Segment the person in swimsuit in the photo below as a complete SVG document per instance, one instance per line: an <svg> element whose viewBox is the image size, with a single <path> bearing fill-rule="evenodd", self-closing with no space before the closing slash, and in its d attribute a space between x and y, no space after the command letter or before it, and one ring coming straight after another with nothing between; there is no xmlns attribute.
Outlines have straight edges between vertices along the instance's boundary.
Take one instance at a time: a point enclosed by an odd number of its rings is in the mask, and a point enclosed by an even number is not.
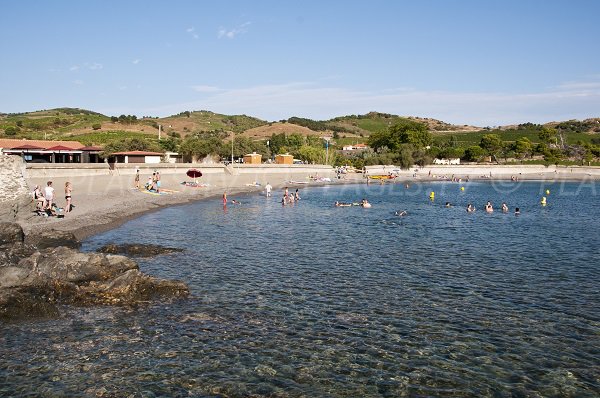
<svg viewBox="0 0 600 398"><path fill-rule="evenodd" d="M136 174L134 180L134 187L137 189L139 189L139 185L140 179L139 169L136 169Z"/></svg>
<svg viewBox="0 0 600 398"><path fill-rule="evenodd" d="M67 213L71 211L71 206L72 206L71 202L72 196L72 185L70 182L66 182L65 185L65 198L66 202L65 209L65 213Z"/></svg>
<svg viewBox="0 0 600 398"><path fill-rule="evenodd" d="M36 185L33 192L33 196L34 200L36 203L36 210L43 210L46 208L47 204L46 198L44 196L39 185Z"/></svg>
<svg viewBox="0 0 600 398"><path fill-rule="evenodd" d="M508 213L509 209L506 203L504 202L503 201L501 208L502 212L504 213Z"/></svg>
<svg viewBox="0 0 600 398"><path fill-rule="evenodd" d="M467 212L475 212L475 208L470 202L467 207Z"/></svg>
<svg viewBox="0 0 600 398"><path fill-rule="evenodd" d="M46 210L52 207L54 193L54 189L52 186L52 181L47 181L47 185L44 189L44 198L45 196L47 202L46 206Z"/></svg>
<svg viewBox="0 0 600 398"><path fill-rule="evenodd" d="M485 211L489 213L492 213L494 211L493 208L492 203L489 201L488 200L485 206Z"/></svg>
<svg viewBox="0 0 600 398"><path fill-rule="evenodd" d="M223 207L224 206L228 205L227 204L227 196L226 192L224 192L222 198Z"/></svg>

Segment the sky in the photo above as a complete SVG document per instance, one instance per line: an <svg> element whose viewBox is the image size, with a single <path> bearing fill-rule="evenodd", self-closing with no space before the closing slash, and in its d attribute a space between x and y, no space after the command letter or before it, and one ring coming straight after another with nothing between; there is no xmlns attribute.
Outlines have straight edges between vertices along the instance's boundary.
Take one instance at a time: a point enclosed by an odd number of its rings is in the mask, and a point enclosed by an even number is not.
<svg viewBox="0 0 600 398"><path fill-rule="evenodd" d="M323 121L338 116L376 111L406 116L430 117L451 123L490 126L600 117L600 1L592 0L369 0L271 1L131 0L0 0L0 112L13 113L72 106L115 116L126 114L163 117L185 111L206 110L230 115L244 114L271 121L299 116Z"/></svg>

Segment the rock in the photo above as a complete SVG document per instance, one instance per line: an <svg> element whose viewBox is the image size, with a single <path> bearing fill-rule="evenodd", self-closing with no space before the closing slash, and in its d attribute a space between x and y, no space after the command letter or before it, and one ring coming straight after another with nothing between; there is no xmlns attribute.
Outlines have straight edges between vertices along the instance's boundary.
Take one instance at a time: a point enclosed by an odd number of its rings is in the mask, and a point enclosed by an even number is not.
<svg viewBox="0 0 600 398"><path fill-rule="evenodd" d="M129 255L135 257L150 257L158 255L174 253L175 252L182 252L184 249L179 248L166 247L158 245L148 244L123 244L119 245L115 244L109 244L97 249L97 252L101 253Z"/></svg>
<svg viewBox="0 0 600 398"><path fill-rule="evenodd" d="M44 278L65 282L79 284L94 281L104 281L115 278L125 272L132 269L138 269L137 263L124 256L106 255L94 253L83 253L76 250L65 247L59 247L55 248L48 248L36 253L21 261L17 266L34 271Z"/></svg>
<svg viewBox="0 0 600 398"><path fill-rule="evenodd" d="M23 243L16 243L10 244L0 245L0 267L11 266L17 265L21 259L28 257L33 254L36 250L33 246L27 245Z"/></svg>
<svg viewBox="0 0 600 398"><path fill-rule="evenodd" d="M25 237L25 243L36 247L39 249L62 246L76 249L80 248L81 244L72 232L53 230L35 232L30 234Z"/></svg>
<svg viewBox="0 0 600 398"><path fill-rule="evenodd" d="M19 224L11 222L0 222L0 245L16 243L23 243L25 235L22 228Z"/></svg>
<svg viewBox="0 0 600 398"><path fill-rule="evenodd" d="M9 288L7 289L0 289L0 320L14 320L28 318L34 318L47 317L54 318L59 316L58 306L46 295L46 289L31 288L13 289Z"/></svg>
<svg viewBox="0 0 600 398"><path fill-rule="evenodd" d="M15 265L13 261L0 268L0 319L17 319L27 317L58 316L58 304L89 305L104 305L108 304L131 305L159 298L179 298L189 295L189 289L183 282L158 279L141 273L134 261L124 256L94 253L83 253L71 248L63 247L51 247L37 251L22 259ZM15 247L15 252L26 253L35 249L20 242L20 247Z"/></svg>
<svg viewBox="0 0 600 398"><path fill-rule="evenodd" d="M189 295L189 288L183 282L164 280L145 275L136 269L131 269L109 282L98 284L92 284L82 288L82 292L77 299L80 304L90 304L89 300L93 298L93 303L116 304L131 304L149 301L158 298L177 298Z"/></svg>

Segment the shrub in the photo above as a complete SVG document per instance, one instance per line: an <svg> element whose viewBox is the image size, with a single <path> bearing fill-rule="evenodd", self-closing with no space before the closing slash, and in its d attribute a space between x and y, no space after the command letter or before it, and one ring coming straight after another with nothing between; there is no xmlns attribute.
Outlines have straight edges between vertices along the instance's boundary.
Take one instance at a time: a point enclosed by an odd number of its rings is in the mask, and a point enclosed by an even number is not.
<svg viewBox="0 0 600 398"><path fill-rule="evenodd" d="M93 130L99 130L101 129L101 125L100 123L96 123L92 125Z"/></svg>

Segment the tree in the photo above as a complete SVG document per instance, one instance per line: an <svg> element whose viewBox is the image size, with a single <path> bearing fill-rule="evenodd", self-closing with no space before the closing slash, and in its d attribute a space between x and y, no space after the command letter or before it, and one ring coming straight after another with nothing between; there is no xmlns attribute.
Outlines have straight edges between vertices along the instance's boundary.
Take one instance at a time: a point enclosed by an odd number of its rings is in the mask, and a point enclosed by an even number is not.
<svg viewBox="0 0 600 398"><path fill-rule="evenodd" d="M556 131L557 130L545 127L541 129L541 130L538 134L539 139L543 142L546 143L556 143Z"/></svg>
<svg viewBox="0 0 600 398"><path fill-rule="evenodd" d="M466 149L464 154L465 160L469 161L476 162L480 161L486 154L486 151L480 146L471 146Z"/></svg>
<svg viewBox="0 0 600 398"><path fill-rule="evenodd" d="M18 128L13 126L8 126L10 127L6 127L4 131L5 135L10 136L12 136L16 135L19 130Z"/></svg>
<svg viewBox="0 0 600 398"><path fill-rule="evenodd" d="M100 123L96 123L92 125L93 130L99 130L101 129L101 125Z"/></svg>
<svg viewBox="0 0 600 398"><path fill-rule="evenodd" d="M514 145L514 150L518 158L522 159L522 158L530 156L533 150L533 146L531 142L528 138L524 137L522 137L517 140Z"/></svg>
<svg viewBox="0 0 600 398"><path fill-rule="evenodd" d="M495 134L487 134L482 137L480 144L480 147L484 149L488 153L496 159L497 159L498 155L503 147L503 143L499 135Z"/></svg>
<svg viewBox="0 0 600 398"><path fill-rule="evenodd" d="M416 148L423 148L432 144L432 137L425 124L406 119L400 119L397 123L389 127L386 131L376 132L369 137L368 144L376 150L384 146L388 147L391 151L396 152L400 150L402 144L411 144Z"/></svg>
<svg viewBox="0 0 600 398"><path fill-rule="evenodd" d="M324 149L306 145L303 145L298 149L294 152L294 156L302 160L312 164L324 164L325 162L326 154Z"/></svg>

